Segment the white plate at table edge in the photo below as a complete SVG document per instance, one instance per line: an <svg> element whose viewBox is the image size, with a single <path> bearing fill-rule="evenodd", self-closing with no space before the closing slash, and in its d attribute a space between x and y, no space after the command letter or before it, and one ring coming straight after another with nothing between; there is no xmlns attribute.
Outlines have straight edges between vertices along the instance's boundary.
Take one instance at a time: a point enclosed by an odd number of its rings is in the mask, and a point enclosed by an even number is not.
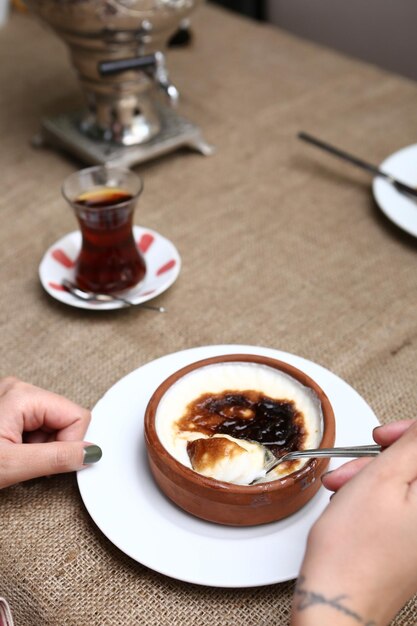
<svg viewBox="0 0 417 626"><path fill-rule="evenodd" d="M123 292L123 297L127 298L135 305L141 304L158 296L165 291L176 281L181 269L181 259L177 249L171 241L154 230L143 226L134 225L133 230L136 241L143 234L149 234L154 240L150 248L143 252L147 266L147 274L142 282L130 289ZM65 304L78 308L99 311L125 308L123 302L90 302L79 299L67 291L54 288L51 283L61 284L64 278L74 282L74 267L66 267L52 258L53 251L59 249L74 262L81 245L81 232L77 230L66 234L49 247L44 254L39 267L39 277L42 285L46 292L55 299ZM157 268L161 268L169 263L173 264L168 270L164 270L160 276L156 277ZM162 247L163 255L159 256Z"/></svg>
<svg viewBox="0 0 417 626"><path fill-rule="evenodd" d="M360 395L344 381L322 366L298 356L270 348L241 345L216 345L192 348L163 356L138 368L115 383L94 407L92 420L85 439L101 446L104 455L98 464L77 473L77 478L82 499L92 519L107 538L128 556L153 570L178 580L208 586L230 588L262 586L290 580L298 576L309 529L328 503L330 493L322 487L314 498L299 512L279 522L253 527L227 527L203 521L184 512L163 496L152 479L147 462L143 431L143 416L149 398L163 379L186 364L215 355L239 353L260 354L283 360L303 370L318 382L330 399L336 415L336 446L372 443L372 429L379 423L373 411ZM334 468L343 463L344 459L332 459L329 467Z"/></svg>
<svg viewBox="0 0 417 626"><path fill-rule="evenodd" d="M374 197L379 207L386 216L401 229L416 237L417 237L417 198L413 199L397 190L391 183L381 177L374 177L372 187ZM379 166L381 170L395 177L400 181L412 186L417 187L417 144L413 144L405 147L387 157Z"/></svg>

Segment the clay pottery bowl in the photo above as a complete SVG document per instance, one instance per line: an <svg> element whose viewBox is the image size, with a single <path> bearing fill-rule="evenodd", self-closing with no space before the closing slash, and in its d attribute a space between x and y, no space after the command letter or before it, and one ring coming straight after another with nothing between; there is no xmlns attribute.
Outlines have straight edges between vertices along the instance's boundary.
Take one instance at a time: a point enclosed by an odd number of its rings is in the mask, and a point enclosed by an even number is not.
<svg viewBox="0 0 417 626"><path fill-rule="evenodd" d="M218 363L242 362L265 365L281 371L297 380L304 386L313 390L320 401L323 421L322 428L323 435L319 447L327 448L334 446L335 434L335 419L331 404L324 392L314 380L302 371L287 363L264 356L239 354L219 356L202 360L184 367L167 378L154 392L147 406L145 414L145 439L150 468L156 483L164 494L177 505L189 513L205 520L226 525L247 526L262 524L282 519L298 511L316 494L321 484L320 478L328 466L329 459L310 459L301 469L279 479L254 485L237 485L206 477L185 466L174 458L161 443L156 430L155 418L159 403L168 389L182 377L186 376L195 369Z"/></svg>

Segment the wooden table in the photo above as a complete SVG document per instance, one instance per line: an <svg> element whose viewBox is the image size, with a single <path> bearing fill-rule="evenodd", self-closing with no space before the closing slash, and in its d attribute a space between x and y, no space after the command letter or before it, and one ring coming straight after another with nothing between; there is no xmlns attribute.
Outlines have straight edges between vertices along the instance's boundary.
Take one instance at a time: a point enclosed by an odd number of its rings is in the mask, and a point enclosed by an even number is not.
<svg viewBox="0 0 417 626"><path fill-rule="evenodd" d="M417 273L415 241L384 218L372 199L369 176L297 142L296 134L301 128L375 162L416 140L417 86L412 82L303 41L271 27L250 22L214 8L205 6L194 15L192 46L170 51L168 61L172 78L182 93L181 113L200 125L207 140L218 148L211 158L185 151L134 168L146 181L136 220L174 241L184 262L178 281L157 300L168 309L164 315L137 310L93 313L62 305L45 294L38 280L38 266L45 250L77 224L59 192L63 179L81 164L51 150L34 150L29 144L42 116L81 101L80 91L62 42L30 16L14 14L0 33L0 53L10 61L0 64L1 147L0 314L2 371L65 395L90 408L120 377L160 356L195 346L218 344L247 344L284 350L317 362L344 379L362 395L382 422L415 417L417 401L416 316ZM181 625L288 624L293 582L239 590L195 586L157 574L124 555L95 527L83 506L73 474L35 481L5 490L0 495L0 593L10 600L17 626L100 626L114 624ZM395 626L411 625L417 605L413 600L394 621Z"/></svg>

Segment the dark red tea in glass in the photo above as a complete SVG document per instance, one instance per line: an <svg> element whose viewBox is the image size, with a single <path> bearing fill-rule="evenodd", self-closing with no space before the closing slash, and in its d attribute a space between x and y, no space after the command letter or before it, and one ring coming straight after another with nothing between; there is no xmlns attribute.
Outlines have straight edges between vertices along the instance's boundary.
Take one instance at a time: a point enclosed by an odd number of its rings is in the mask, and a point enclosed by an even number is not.
<svg viewBox="0 0 417 626"><path fill-rule="evenodd" d="M137 284L144 278L146 271L145 261L136 244L133 234L133 215L137 200L143 188L141 179L129 170L103 166L96 166L74 173L68 177L63 186L63 194L74 210L79 223L82 236L82 246L76 263L75 282L79 288L99 293L114 293L130 288Z"/></svg>

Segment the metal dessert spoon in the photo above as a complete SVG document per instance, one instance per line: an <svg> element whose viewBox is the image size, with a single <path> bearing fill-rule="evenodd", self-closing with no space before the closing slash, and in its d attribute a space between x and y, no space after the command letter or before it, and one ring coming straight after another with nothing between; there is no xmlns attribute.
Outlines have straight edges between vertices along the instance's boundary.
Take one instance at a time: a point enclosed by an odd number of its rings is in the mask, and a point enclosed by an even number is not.
<svg viewBox="0 0 417 626"><path fill-rule="evenodd" d="M331 154L371 173L375 175L387 179L398 191L412 196L415 198L417 195L417 189L398 180L388 173L383 171L376 166L344 151L330 144L308 134L304 132L298 132L298 138L311 144Z"/></svg>
<svg viewBox="0 0 417 626"><path fill-rule="evenodd" d="M326 458L335 457L354 458L370 456L377 456L382 450L381 446L374 444L367 445L346 447L328 448L310 449L290 452L279 458L271 458L272 453L265 447L265 463L264 468L267 474L277 467L280 463L301 458ZM255 484L261 481L264 477L253 480L251 484Z"/></svg>
<svg viewBox="0 0 417 626"><path fill-rule="evenodd" d="M66 279L62 279L62 286L69 292L77 298L81 300L95 302L118 302L123 303L124 306L135 306L160 312L165 312L166 308L158 306L142 303L136 305L127 299L120 296L114 296L110 294L104 294L81 290L73 283Z"/></svg>

